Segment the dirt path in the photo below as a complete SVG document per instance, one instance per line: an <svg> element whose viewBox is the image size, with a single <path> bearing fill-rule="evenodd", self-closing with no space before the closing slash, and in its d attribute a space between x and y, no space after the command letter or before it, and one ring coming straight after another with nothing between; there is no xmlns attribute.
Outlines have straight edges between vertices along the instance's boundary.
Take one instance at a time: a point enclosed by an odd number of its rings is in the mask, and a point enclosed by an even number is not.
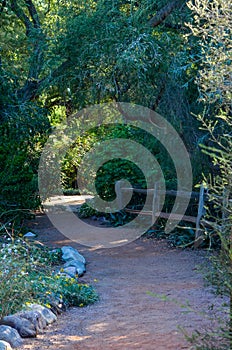
<svg viewBox="0 0 232 350"><path fill-rule="evenodd" d="M85 308L71 308L59 318L57 323L47 328L44 334L33 340L26 340L23 349L47 349L51 350L64 349L70 350L81 349L87 349L106 350L110 349L121 350L133 349L144 350L169 350L191 349L191 345L185 339L178 327L184 327L190 333L196 329L201 330L208 324L204 316L199 313L207 309L212 303L220 304L220 299L218 300L204 287L202 277L196 270L196 266L206 261L204 252L184 251L168 248L166 243L142 238L125 246L109 249L102 249L96 250L81 246L68 240L53 227L45 216L38 216L34 224L34 228L39 234L39 240L51 246L71 245L79 250L87 258L87 273L82 279L95 287L100 296L100 301L93 305ZM178 303L162 300L147 293L148 291L166 296L170 299L175 299ZM187 308L182 308L181 304L189 303L196 312L186 312Z"/></svg>

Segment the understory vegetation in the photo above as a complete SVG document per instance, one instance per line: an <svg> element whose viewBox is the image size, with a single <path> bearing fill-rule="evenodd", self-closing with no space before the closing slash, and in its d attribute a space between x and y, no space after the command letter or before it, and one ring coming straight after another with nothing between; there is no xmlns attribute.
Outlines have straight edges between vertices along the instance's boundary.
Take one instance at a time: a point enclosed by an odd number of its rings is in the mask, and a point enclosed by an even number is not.
<svg viewBox="0 0 232 350"><path fill-rule="evenodd" d="M62 254L60 249L51 250L40 244L31 243L18 237L13 240L9 237L1 240L0 259L1 259L0 276L1 281L0 296L1 300L0 309L0 318L13 313L20 311L29 305L34 303L38 303L55 310L63 310L70 306L77 306L81 307L95 302L98 298L97 294L91 286L79 282L77 278L71 278L59 271L62 263Z"/></svg>

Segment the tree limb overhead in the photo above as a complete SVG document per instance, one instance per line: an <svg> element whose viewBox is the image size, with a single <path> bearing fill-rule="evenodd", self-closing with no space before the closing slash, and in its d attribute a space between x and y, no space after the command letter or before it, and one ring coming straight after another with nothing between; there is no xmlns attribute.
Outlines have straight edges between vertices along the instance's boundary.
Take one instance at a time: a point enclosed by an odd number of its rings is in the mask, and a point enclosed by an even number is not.
<svg viewBox="0 0 232 350"><path fill-rule="evenodd" d="M151 18L150 22L149 22L152 27L155 27L162 23L172 12L175 9L182 6L181 5L186 1L182 0L174 0L166 5L157 12L155 16Z"/></svg>
<svg viewBox="0 0 232 350"><path fill-rule="evenodd" d="M33 50L31 58L31 62L29 67L27 79L23 87L18 90L18 95L22 101L25 101L33 99L35 95L38 88L39 77L42 69L43 63L43 45L45 37L42 30L38 14L35 6L32 0L24 0L24 3L28 9L29 17L26 13L20 1L20 5L17 0L11 0L11 9L14 13L20 20L25 26L26 30L26 36L32 40Z"/></svg>

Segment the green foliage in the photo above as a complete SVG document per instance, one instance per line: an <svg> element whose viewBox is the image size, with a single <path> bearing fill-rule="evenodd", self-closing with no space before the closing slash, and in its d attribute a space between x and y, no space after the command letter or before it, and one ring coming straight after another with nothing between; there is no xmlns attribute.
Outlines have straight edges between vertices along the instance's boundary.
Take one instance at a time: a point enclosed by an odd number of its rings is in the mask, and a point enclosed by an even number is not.
<svg viewBox="0 0 232 350"><path fill-rule="evenodd" d="M39 108L35 109L35 106L29 105L19 111L8 111L11 115L3 116L5 120L0 127L0 204L6 209L12 205L18 208L24 208L33 209L38 207L40 203L38 195L37 174L37 169L39 158L43 143L46 139L46 134L49 127L46 117L42 114Z"/></svg>
<svg viewBox="0 0 232 350"><path fill-rule="evenodd" d="M28 228L27 230L24 225L25 220L28 220L34 218L35 214L30 210L26 209L15 209L5 210L5 206L1 206L0 209L0 237L2 236L6 236L6 235L14 240L17 237L21 237L24 233L28 232Z"/></svg>
<svg viewBox="0 0 232 350"><path fill-rule="evenodd" d="M91 286L80 284L75 278L68 278L62 275L56 274L57 265L61 264L61 252L59 249L53 251L41 245L30 244L22 240L18 239L13 242L1 243L0 254L1 263L0 272L1 283L0 292L1 303L0 308L0 317L13 313L20 310L29 303L37 302L49 307L53 300L60 300L67 306L84 306L97 300L97 294Z"/></svg>
<svg viewBox="0 0 232 350"><path fill-rule="evenodd" d="M93 303L98 300L98 297L96 293L92 287L86 284L82 284L78 283L77 282L74 278L61 278L63 277L59 278L59 283L57 291L57 293L61 292L64 301L66 305L71 306L86 306Z"/></svg>
<svg viewBox="0 0 232 350"><path fill-rule="evenodd" d="M232 253L231 238L232 216L232 154L231 129L232 125L231 112L231 94L230 90L231 84L229 77L231 74L231 43L230 39L231 23L231 3L221 0L214 0L211 2L205 1L189 2L189 6L194 12L194 21L190 26L193 35L199 38L201 67L199 71L197 82L201 93L201 98L206 107L206 112L198 116L204 130L208 135L208 143L204 142L202 146L203 152L209 156L214 167L213 176L206 178L207 183L209 190L209 197L210 203L207 209L207 213L206 217L211 224L211 235L219 237L220 241L220 252L212 256L212 268L207 274L207 279L215 288L215 292L224 296L229 296L229 302L226 307L229 311L228 323L220 333L221 340L218 348L214 339L218 338L217 329L207 337L203 337L204 341L200 345L196 345L196 349L232 349ZM209 231L205 230L206 238Z"/></svg>
<svg viewBox="0 0 232 350"><path fill-rule="evenodd" d="M183 225L183 229L179 228L177 231L177 229L169 235L168 240L171 246L175 247L179 247L183 248L191 246L194 244L195 236L195 232L193 228L188 228Z"/></svg>
<svg viewBox="0 0 232 350"><path fill-rule="evenodd" d="M114 188L116 180L127 179L133 185L142 188L146 188L146 182L141 170L136 165L129 161L122 159L118 159L117 152L111 155L112 159L101 166L98 170L97 174L91 174L91 164L91 156L88 152L94 145L108 140L121 139L128 139L136 142L140 144L150 151L156 158L159 162L165 175L166 182L166 186L173 189L176 185L175 178L175 170L171 160L163 146L154 138L146 132L138 128L120 124L110 125L89 130L86 134L79 138L75 144L69 150L62 165L63 182L64 186L70 187L76 178L77 174L77 170L81 163L84 156L88 155L88 158L85 157L85 168L88 174L82 173L78 175L78 180L82 183L87 176L94 182L99 195L106 200L112 200L116 197ZM157 174L151 169L147 177L154 180ZM103 149L101 154L99 154L99 159L107 154L107 149ZM90 188L82 189L87 193L92 193ZM146 160L140 159L140 166ZM126 153L130 153L128 148ZM133 148L131 152L133 155Z"/></svg>
<svg viewBox="0 0 232 350"><path fill-rule="evenodd" d="M82 100L82 108L86 102L92 104L113 99L124 101L132 101L147 106L152 103L152 98L157 95L166 78L168 67L172 65L173 58L183 44L183 37L172 30L168 30L163 27L154 30L147 25L147 18L152 15L152 10L157 4L151 1L143 1L138 4L129 5L127 1L114 3L105 0L101 0L90 6L86 4L82 6L73 6L68 9L61 8L60 15L65 11L68 19L65 24L65 28L59 40L62 45L60 49L62 56L70 59L70 65L67 73L70 79L65 82L62 78L62 84L65 83L70 89L70 80L72 80L71 94L74 98L74 102L77 97ZM74 72L72 66L77 56L79 69ZM82 42L78 39L82 37Z"/></svg>
<svg viewBox="0 0 232 350"><path fill-rule="evenodd" d="M98 214L97 211L90 206L89 207L88 203L83 203L78 212L78 216L81 218L87 218L92 216Z"/></svg>
<svg viewBox="0 0 232 350"><path fill-rule="evenodd" d="M79 195L80 193L78 189L68 188L70 189L63 189L63 194L68 196L71 195Z"/></svg>
<svg viewBox="0 0 232 350"><path fill-rule="evenodd" d="M110 213L109 218L110 224L115 227L121 226L130 221L130 215L123 210L113 213Z"/></svg>
<svg viewBox="0 0 232 350"><path fill-rule="evenodd" d="M216 335L214 331L214 330L209 331L207 332L209 333L205 334L200 333L202 332L196 331L190 336L186 334L186 337L188 341L192 344L192 349L197 350L227 350L228 348L228 343L227 336L229 337L229 336L228 332L226 337L225 336L226 332L225 329L218 329Z"/></svg>
<svg viewBox="0 0 232 350"><path fill-rule="evenodd" d="M201 68L198 73L198 78L197 82L201 89L202 99L210 103L215 102L225 105L230 106L231 102L231 75L232 71L231 64L231 51L232 47L231 42L231 3L224 0L215 0L210 3L206 0L195 3L191 1L188 2L188 6L194 12L194 21L190 26L192 34L196 37L200 38L198 44L201 50L200 55L200 60L202 61Z"/></svg>
<svg viewBox="0 0 232 350"><path fill-rule="evenodd" d="M113 2L106 0L86 2L81 0L60 2L56 0L52 1L32 1L30 7L25 0L8 0L1 7L2 26L0 30L1 52L0 77L1 81L0 88L1 119L6 123L3 127L10 130L6 136L0 129L0 147L4 159L0 173L0 196L21 208L36 208L39 203L37 194L37 171L39 154L49 132L48 119L52 128L74 112L92 104L113 101L122 101L136 103L149 107L160 113L171 122L183 138L193 160L199 156L198 138L200 133L197 129L197 123L191 114L190 109L198 112L203 107L196 103L197 89L193 82L198 66L190 60L194 50L187 44L185 23L191 16L191 12L186 6L173 10L168 19L155 27L149 26L149 21L167 1L159 1L145 0L138 2L119 1ZM63 162L63 180L64 188L76 188L76 174L81 158L99 138L99 131L94 130L78 140ZM150 140L152 151L161 160L169 182L173 176L172 171L169 175L170 161L164 165L166 155L162 149ZM109 196L110 191L104 188L104 175L114 164L108 164L99 173L100 192L105 196ZM198 161L194 169L196 182L202 174L202 161ZM119 129L114 130L109 137L118 137ZM15 133L24 137L18 141ZM144 136L137 134L137 141ZM133 180L140 181L136 174Z"/></svg>

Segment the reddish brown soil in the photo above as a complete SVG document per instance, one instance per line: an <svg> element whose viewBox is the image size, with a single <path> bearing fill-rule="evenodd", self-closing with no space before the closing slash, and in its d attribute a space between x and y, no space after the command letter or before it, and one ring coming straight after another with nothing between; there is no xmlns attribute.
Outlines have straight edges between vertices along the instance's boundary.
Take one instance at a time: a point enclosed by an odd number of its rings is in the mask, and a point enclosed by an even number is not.
<svg viewBox="0 0 232 350"><path fill-rule="evenodd" d="M38 232L38 239L48 245L56 247L66 245L71 245L79 250L87 258L87 274L81 279L93 285L99 294L100 300L93 305L83 308L72 308L61 315L56 323L48 327L43 335L39 335L36 339L25 340L25 346L21 349L47 349L51 350L64 349L71 350L84 349L106 350L110 349L121 350L169 350L192 349L191 345L185 338L179 327L184 327L189 334L196 329L201 331L211 323L201 312L208 309L211 304L220 305L221 301L216 299L204 286L202 277L197 269L198 264L207 263L206 252L175 249L169 248L166 242L143 238L124 246L115 248L97 250L79 245L68 240L54 228L45 215L39 215L33 224L34 230ZM148 292L156 293L168 297L166 301L160 297L148 295ZM194 311L181 305L189 303Z"/></svg>

